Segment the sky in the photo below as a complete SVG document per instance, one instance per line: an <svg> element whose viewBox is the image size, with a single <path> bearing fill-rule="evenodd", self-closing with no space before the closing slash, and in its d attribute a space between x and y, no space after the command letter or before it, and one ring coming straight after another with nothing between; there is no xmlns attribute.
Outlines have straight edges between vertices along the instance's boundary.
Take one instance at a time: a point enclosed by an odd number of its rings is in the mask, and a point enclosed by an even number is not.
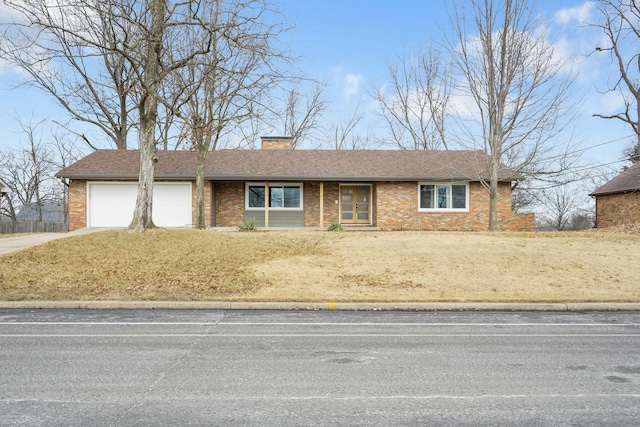
<svg viewBox="0 0 640 427"><path fill-rule="evenodd" d="M283 15L295 27L286 39L292 50L302 56L298 66L306 76L326 82L327 90L333 101L327 114L335 120L345 117L359 104L369 114L373 108L370 93L388 81L385 64L396 61L398 56L438 39L447 31L450 2L438 0L277 0ZM621 167L621 151L628 144L632 131L617 121L595 118L592 114L613 112L621 100L614 94L600 94L614 69L606 55L590 55L598 43L600 34L584 25L595 13L592 2L582 0L538 1L536 11L553 37L556 50L572 67L576 78L573 90L576 102L575 118L570 130L561 137L570 139L583 150L583 164L588 165L607 165L614 168ZM24 120L59 119L65 117L51 99L35 90L23 87L14 88L20 81L20 76L3 64L0 57L0 149L14 147L24 138L14 117L19 116ZM6 20L6 11L0 10L0 21ZM368 115L370 123L376 121Z"/></svg>

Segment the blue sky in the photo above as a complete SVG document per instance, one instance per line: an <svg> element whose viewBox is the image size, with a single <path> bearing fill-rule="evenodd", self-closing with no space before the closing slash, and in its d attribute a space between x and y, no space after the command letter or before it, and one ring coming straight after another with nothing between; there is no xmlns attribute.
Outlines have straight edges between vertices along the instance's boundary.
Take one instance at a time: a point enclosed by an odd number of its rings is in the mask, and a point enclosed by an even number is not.
<svg viewBox="0 0 640 427"><path fill-rule="evenodd" d="M327 82L333 100L330 117L339 120L358 104L370 109L371 101L368 94L376 87L384 84L387 78L385 64L403 53L441 37L441 28L448 27L447 2L438 0L339 0L280 0L281 9L288 20L296 27L289 36L292 49L303 56L299 66L308 76ZM588 1L580 0L547 1L537 2L538 12L556 40L558 51L567 57L567 62L573 64L577 76L574 91L578 104L572 139L584 148L601 145L584 151L585 163L610 164L616 167L622 149L628 142L631 131L616 121L593 118L593 113L608 113L620 101L613 95L602 96L596 89L605 88L607 76L613 71L606 56L592 57L586 60L583 54L593 51L599 36L596 32L581 25L593 10ZM0 60L0 149L13 146L23 137L13 116L18 115L28 120L32 115L34 119L63 117L50 99L31 89L11 89L19 80L19 76L4 68Z"/></svg>

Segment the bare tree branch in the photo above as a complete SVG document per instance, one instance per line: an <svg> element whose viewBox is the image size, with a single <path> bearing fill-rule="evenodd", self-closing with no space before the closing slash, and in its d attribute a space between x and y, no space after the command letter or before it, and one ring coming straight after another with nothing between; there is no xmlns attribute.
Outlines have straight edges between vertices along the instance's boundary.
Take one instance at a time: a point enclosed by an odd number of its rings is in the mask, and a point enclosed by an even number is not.
<svg viewBox="0 0 640 427"><path fill-rule="evenodd" d="M557 141L557 137L564 128L569 109L567 103L572 77L562 73L562 65L554 56L553 48L546 40L540 24L532 14L532 10L526 0L469 0L467 8L459 1L454 3L450 17L455 35L445 43L450 49L461 86L456 89L471 99L474 107L471 111L458 111L458 121L463 131L469 138L470 148L481 148L487 155L487 165L478 165L489 172L489 178L480 180L488 192L490 201L489 230L498 230L498 188L499 172L504 162L526 175L536 169L538 174L545 172L543 159L555 153L569 153L566 141Z"/></svg>

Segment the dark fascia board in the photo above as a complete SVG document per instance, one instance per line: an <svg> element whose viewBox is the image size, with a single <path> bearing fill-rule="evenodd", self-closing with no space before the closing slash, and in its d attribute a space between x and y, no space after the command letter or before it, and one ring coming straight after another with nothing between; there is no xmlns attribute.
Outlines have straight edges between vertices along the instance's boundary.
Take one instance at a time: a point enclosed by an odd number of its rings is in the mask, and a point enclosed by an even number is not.
<svg viewBox="0 0 640 427"><path fill-rule="evenodd" d="M589 194L589 196L594 197L608 195L619 194L628 193L632 193L640 191L640 189L636 188L637 189L626 189L610 191L602 192L593 192Z"/></svg>

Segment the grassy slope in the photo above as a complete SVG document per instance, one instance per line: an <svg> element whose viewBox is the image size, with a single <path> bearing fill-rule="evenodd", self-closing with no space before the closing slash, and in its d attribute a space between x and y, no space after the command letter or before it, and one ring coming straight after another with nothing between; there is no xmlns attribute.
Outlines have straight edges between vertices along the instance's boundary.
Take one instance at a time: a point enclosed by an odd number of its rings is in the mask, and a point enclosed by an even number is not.
<svg viewBox="0 0 640 427"><path fill-rule="evenodd" d="M284 301L640 301L640 263L636 260L640 249L640 238L620 233L587 232L577 233L427 233L403 232L371 233L281 232L257 233L226 233L190 230L155 230L141 235L118 231L108 231L58 240L21 252L0 256L0 300L249 300Z"/></svg>

